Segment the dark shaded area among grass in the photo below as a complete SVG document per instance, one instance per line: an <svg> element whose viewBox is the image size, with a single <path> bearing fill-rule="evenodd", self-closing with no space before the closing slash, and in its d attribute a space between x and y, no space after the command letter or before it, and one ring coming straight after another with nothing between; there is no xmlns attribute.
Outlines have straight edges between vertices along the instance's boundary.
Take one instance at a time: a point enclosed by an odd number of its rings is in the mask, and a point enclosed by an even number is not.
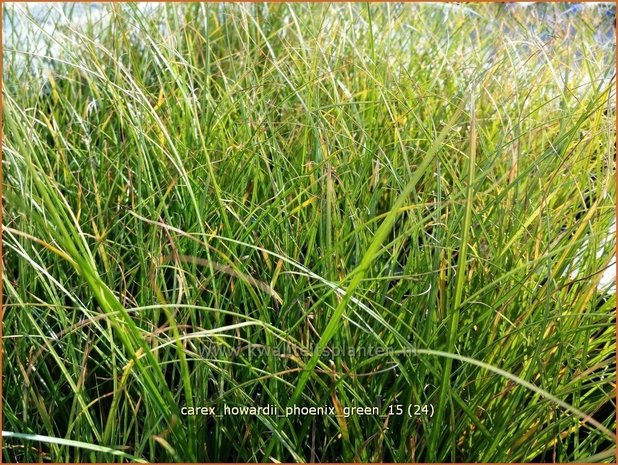
<svg viewBox="0 0 618 465"><path fill-rule="evenodd" d="M67 461L501 462L613 460L615 443L615 290L602 276L615 262L615 68L615 6L402 4L172 4L155 7L120 4L97 6L78 21L76 6L63 7L71 22L53 8L48 18L8 3L4 9L3 88L3 431L3 460L8 462ZM181 406L215 406L243 406L380 406L381 416L183 417ZM390 405L432 405L434 416L388 415Z"/></svg>

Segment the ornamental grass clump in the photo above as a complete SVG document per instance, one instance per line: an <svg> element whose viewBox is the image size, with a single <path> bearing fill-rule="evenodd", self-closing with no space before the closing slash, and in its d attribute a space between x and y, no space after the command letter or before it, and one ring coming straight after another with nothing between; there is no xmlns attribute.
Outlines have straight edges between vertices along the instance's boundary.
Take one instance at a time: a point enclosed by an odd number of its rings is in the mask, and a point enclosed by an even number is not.
<svg viewBox="0 0 618 465"><path fill-rule="evenodd" d="M3 350L2 457L5 462L212 461L241 462L445 462L612 461L615 456L615 284L609 271L615 267L615 6L566 4L509 5L403 4L125 4L28 6L8 3L3 7Z"/></svg>

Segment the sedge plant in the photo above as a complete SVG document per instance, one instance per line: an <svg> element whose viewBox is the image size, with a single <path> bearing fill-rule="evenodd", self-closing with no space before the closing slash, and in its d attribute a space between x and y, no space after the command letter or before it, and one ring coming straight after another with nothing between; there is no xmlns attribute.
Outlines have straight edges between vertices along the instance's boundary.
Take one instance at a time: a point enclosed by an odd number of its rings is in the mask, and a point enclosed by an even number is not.
<svg viewBox="0 0 618 465"><path fill-rule="evenodd" d="M615 456L615 286L605 273L615 266L615 7L611 5L545 4L530 5L234 3L62 5L38 7L7 3L3 7L2 210L3 288L2 459L7 462L340 462L447 462L612 461ZM270 406L280 414L223 415L224 407ZM335 415L282 414L288 409L327 406ZM186 415L194 408L214 409L219 415ZM375 407L371 414L345 414L355 407Z"/></svg>

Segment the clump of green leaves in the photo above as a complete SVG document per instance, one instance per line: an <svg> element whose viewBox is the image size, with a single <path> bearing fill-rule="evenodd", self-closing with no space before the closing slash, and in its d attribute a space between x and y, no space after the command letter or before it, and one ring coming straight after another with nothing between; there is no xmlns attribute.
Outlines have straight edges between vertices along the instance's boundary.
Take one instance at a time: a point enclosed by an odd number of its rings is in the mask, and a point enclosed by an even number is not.
<svg viewBox="0 0 618 465"><path fill-rule="evenodd" d="M47 17L14 3L4 6L3 93L3 459L8 462L62 461L307 461L464 462L612 460L615 453L615 292L602 273L615 264L615 54L614 7L546 4L525 8L511 5L395 4L193 4L147 7L130 4L96 6L86 14L76 6L51 7ZM381 416L228 417L182 416L181 407L226 405L355 407L379 405ZM435 416L389 415L389 405L432 405Z"/></svg>

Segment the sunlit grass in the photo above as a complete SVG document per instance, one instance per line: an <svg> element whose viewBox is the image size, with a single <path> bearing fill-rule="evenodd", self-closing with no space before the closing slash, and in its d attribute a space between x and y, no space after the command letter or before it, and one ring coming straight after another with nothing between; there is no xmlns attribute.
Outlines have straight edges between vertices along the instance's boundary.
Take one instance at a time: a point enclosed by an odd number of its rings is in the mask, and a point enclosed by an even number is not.
<svg viewBox="0 0 618 465"><path fill-rule="evenodd" d="M47 20L17 4L4 5L3 91L3 355L3 460L8 461L304 461L465 462L613 460L615 453L615 291L601 277L615 262L615 124L614 6L540 5L524 8L511 5L365 4L180 4L151 7L117 4L100 6L80 21L67 21L55 9ZM221 407L225 405L380 407L382 416L207 417L181 415L181 406ZM395 405L433 405L434 416L386 416Z"/></svg>

